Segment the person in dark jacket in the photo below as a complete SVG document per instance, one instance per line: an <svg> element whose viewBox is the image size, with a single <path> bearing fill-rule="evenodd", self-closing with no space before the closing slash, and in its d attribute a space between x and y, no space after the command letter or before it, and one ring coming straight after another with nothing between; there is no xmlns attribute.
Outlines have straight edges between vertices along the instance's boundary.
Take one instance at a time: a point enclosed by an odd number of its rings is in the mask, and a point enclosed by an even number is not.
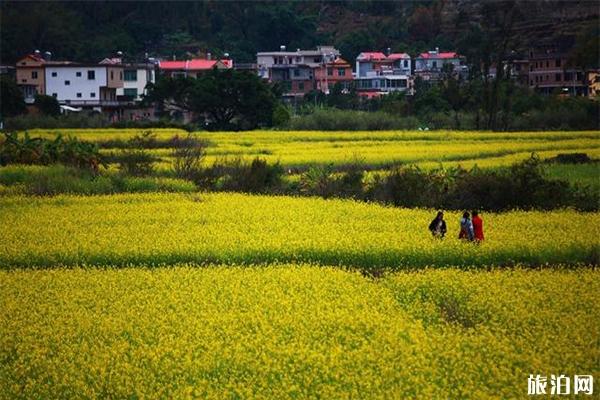
<svg viewBox="0 0 600 400"><path fill-rule="evenodd" d="M460 220L460 230L458 238L464 240L473 241L474 239L473 225L469 213L465 212Z"/></svg>
<svg viewBox="0 0 600 400"><path fill-rule="evenodd" d="M443 211L438 211L437 215L429 225L429 229L434 237L441 238L445 236L447 230L445 221L443 218Z"/></svg>

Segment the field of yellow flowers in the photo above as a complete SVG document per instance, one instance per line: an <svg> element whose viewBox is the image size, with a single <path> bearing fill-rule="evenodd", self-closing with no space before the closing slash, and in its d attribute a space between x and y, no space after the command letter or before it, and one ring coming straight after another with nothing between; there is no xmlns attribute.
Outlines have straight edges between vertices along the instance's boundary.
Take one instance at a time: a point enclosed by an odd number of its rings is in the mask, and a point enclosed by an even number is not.
<svg viewBox="0 0 600 400"><path fill-rule="evenodd" d="M428 230L429 223L435 215L435 210L403 209L347 200L330 200L276 196L256 196L230 193L156 194L125 194L102 196L0 197L0 266L109 265L150 264L156 265L187 262L241 264L284 262L303 262L352 267L405 268L428 266L478 266L501 265L587 264L597 262L600 233L600 214L566 210L549 212L519 211L497 214L483 214L486 239L480 246L458 240L459 212L447 212L448 235L443 241L432 238Z"/></svg>
<svg viewBox="0 0 600 400"><path fill-rule="evenodd" d="M560 153L583 152L594 158L600 158L600 131L578 132L511 132L507 133L466 131L387 131L365 132L287 131L252 131L248 132L194 132L194 136L208 140L211 144L207 151L207 163L225 157L262 158L270 162L279 162L286 166L293 167L327 163L345 164L359 159L370 166L383 166L395 163L413 163L423 167L437 167L441 164L446 167L460 165L469 168L476 164L480 167L506 166L526 159L534 152L545 158L553 157ZM58 130L33 130L29 132L32 136L53 137L57 132L96 142L119 139L127 140L144 131L137 129L62 129ZM176 135L184 137L188 132L175 129L152 129L156 139L169 139ZM167 169L170 165L171 150L158 148L150 151L165 161L160 165ZM103 149L104 153L118 153L119 149Z"/></svg>
<svg viewBox="0 0 600 400"><path fill-rule="evenodd" d="M374 280L352 271L303 265L284 265L263 267L181 266L157 268L16 270L0 272L0 398L188 398L211 399L250 398L281 399L289 398L436 399L526 398L529 374L590 374L598 376L600 352L600 272L592 269L498 270L484 271L430 270L408 273L393 273Z"/></svg>

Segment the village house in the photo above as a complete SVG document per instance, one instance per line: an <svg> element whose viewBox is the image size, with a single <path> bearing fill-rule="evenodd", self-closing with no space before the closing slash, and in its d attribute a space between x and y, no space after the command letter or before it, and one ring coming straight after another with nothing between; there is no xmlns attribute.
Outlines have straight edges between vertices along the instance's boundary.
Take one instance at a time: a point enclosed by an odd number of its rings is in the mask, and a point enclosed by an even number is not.
<svg viewBox="0 0 600 400"><path fill-rule="evenodd" d="M451 71L452 75L455 77L465 79L467 78L468 70L465 64L465 58L454 52L440 52L438 47L435 50L422 53L415 58L415 62L414 75L426 81L430 81L434 82L442 79L446 68Z"/></svg>
<svg viewBox="0 0 600 400"><path fill-rule="evenodd" d="M405 53L393 53L388 49L387 54L380 52L364 52L359 54L356 61L355 87L359 96L368 98L377 97L383 94L394 92L406 92L412 95L411 57Z"/></svg>
<svg viewBox="0 0 600 400"><path fill-rule="evenodd" d="M34 101L36 94L45 95L44 63L46 62L38 50L35 53L25 56L16 63L16 69L15 74L17 84L21 90L26 103L31 105Z"/></svg>
<svg viewBox="0 0 600 400"><path fill-rule="evenodd" d="M332 46L319 46L314 50L306 50L286 51L286 46L281 46L279 52L261 52L257 53L257 68L259 76L271 82L280 84L284 92L284 97L289 98L301 97L313 90L328 90L328 84L320 84L321 78L326 73L326 69L321 73L316 70L324 68L329 64L334 63L341 53ZM323 89L317 89L318 85L320 87L327 86ZM348 70L344 67L344 71Z"/></svg>
<svg viewBox="0 0 600 400"><path fill-rule="evenodd" d="M351 65L346 61L341 58L337 58L334 60L323 64L315 69L316 90L329 94L331 90L336 84L340 84L342 86L342 90L349 90L353 82L353 74Z"/></svg>
<svg viewBox="0 0 600 400"><path fill-rule="evenodd" d="M219 60L212 60L209 52L206 59L176 60L172 61L166 60L158 62L158 69L163 75L174 78L177 77L196 77L200 74L214 68L221 69L226 69L233 68L233 62L231 59L227 58Z"/></svg>
<svg viewBox="0 0 600 400"><path fill-rule="evenodd" d="M589 91L588 82L588 78L583 69L575 67L569 65L566 51L560 51L554 47L549 46L536 49L531 49L529 53L529 71L528 75L529 87L541 94L560 94L574 96L587 96Z"/></svg>

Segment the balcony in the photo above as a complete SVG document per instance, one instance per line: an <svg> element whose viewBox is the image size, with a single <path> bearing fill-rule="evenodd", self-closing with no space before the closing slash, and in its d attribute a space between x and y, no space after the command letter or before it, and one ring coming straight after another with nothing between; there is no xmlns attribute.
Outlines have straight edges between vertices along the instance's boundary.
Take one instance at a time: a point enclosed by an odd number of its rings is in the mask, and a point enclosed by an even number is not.
<svg viewBox="0 0 600 400"><path fill-rule="evenodd" d="M66 105L84 107L118 107L132 105L135 103L132 101L108 100L61 100L60 103Z"/></svg>

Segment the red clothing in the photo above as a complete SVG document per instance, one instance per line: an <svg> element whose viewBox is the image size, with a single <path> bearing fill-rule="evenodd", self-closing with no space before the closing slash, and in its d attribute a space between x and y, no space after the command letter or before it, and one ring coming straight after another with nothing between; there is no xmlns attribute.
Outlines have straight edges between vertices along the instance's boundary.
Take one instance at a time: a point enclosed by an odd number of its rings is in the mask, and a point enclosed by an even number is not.
<svg viewBox="0 0 600 400"><path fill-rule="evenodd" d="M475 240L482 241L484 240L483 227L483 220L478 216L476 216L472 218L473 229L474 231L474 236Z"/></svg>

